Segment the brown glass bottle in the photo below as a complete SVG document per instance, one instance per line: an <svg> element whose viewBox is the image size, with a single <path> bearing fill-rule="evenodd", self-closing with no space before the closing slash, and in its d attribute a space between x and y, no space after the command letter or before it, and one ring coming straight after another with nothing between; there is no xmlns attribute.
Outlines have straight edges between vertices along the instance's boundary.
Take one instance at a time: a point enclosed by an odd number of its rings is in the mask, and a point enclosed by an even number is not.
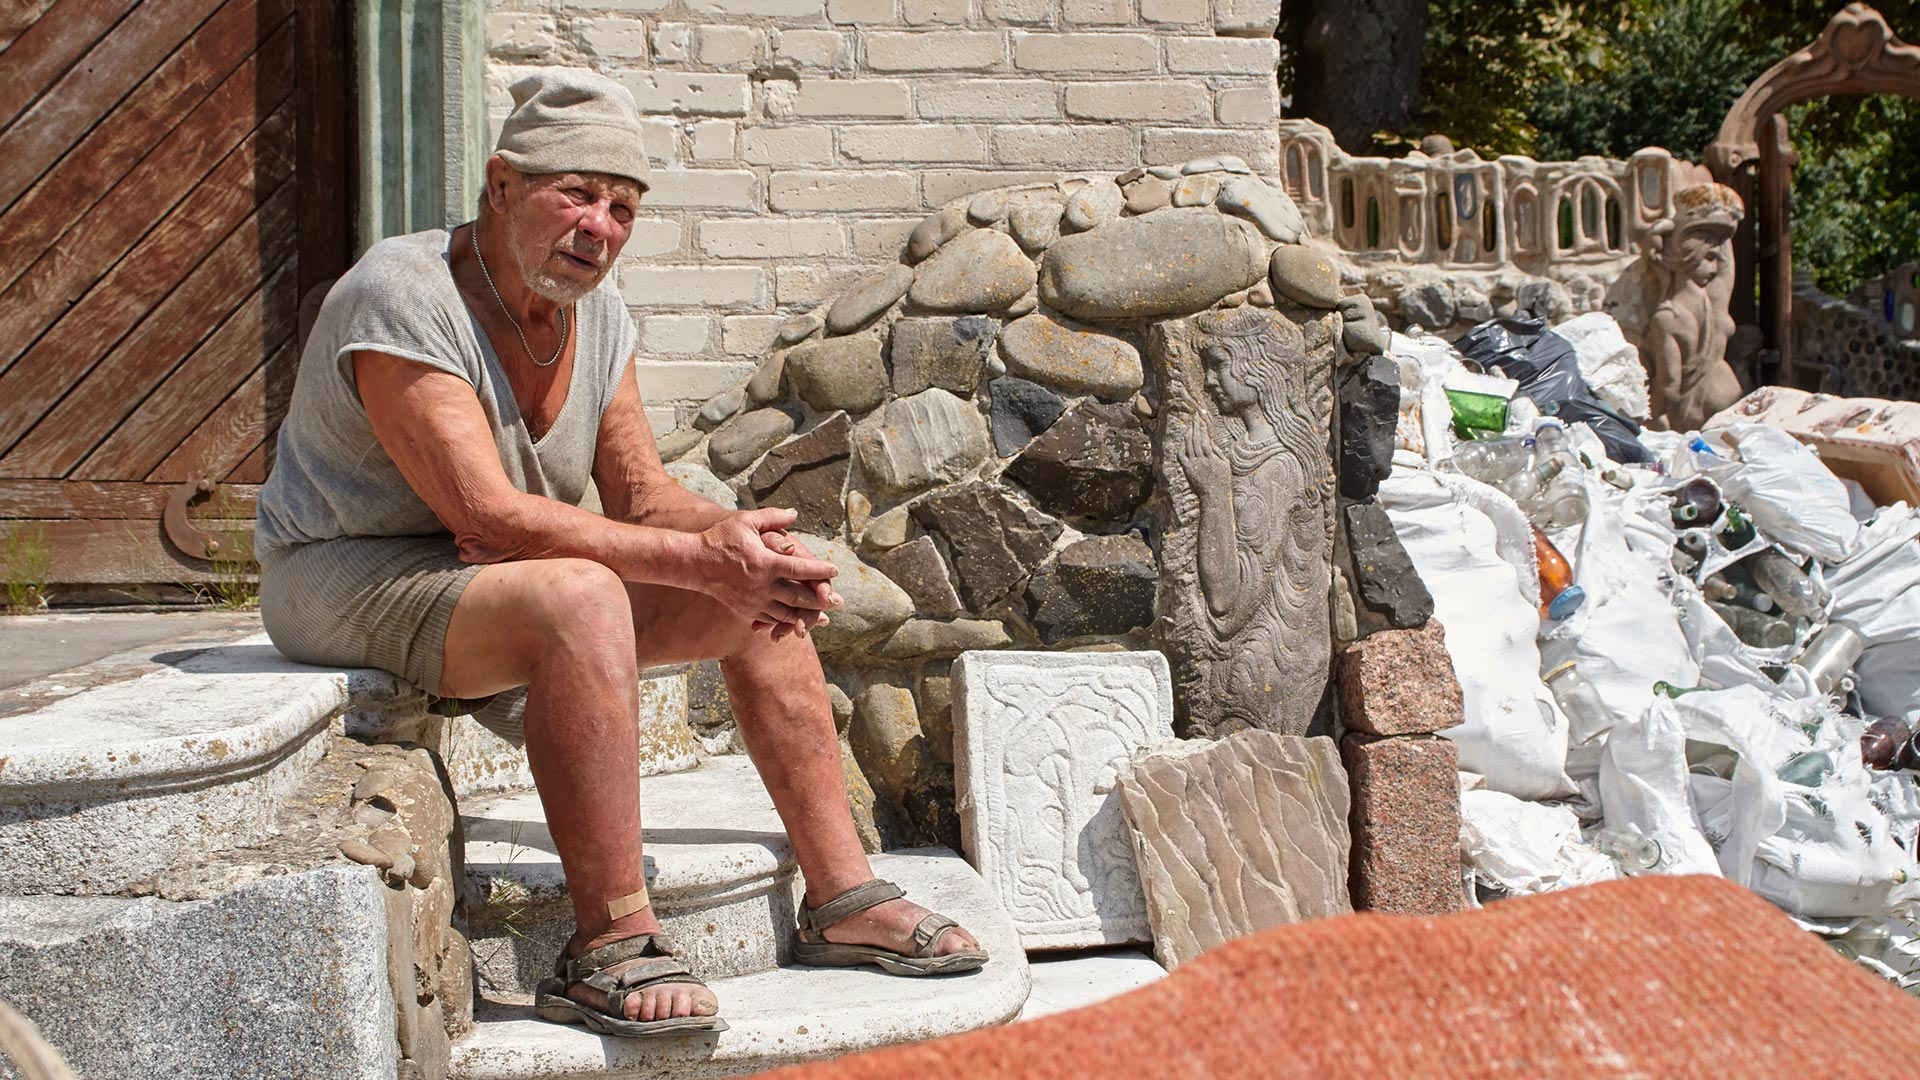
<svg viewBox="0 0 1920 1080"><path fill-rule="evenodd" d="M1532 527L1534 549L1539 567L1540 589L1540 615L1543 620L1555 620L1564 618L1576 611L1585 600L1585 592L1580 586L1573 584L1573 572L1570 564L1538 527Z"/></svg>

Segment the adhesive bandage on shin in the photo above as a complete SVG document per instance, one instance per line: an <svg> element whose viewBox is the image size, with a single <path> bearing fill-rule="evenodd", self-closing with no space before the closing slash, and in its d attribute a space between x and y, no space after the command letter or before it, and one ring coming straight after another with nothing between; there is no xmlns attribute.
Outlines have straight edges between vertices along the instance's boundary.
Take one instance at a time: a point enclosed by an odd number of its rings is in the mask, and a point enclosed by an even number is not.
<svg viewBox="0 0 1920 1080"><path fill-rule="evenodd" d="M644 883L639 891L608 901L607 906L610 918L614 920L618 920L648 907L651 902Z"/></svg>

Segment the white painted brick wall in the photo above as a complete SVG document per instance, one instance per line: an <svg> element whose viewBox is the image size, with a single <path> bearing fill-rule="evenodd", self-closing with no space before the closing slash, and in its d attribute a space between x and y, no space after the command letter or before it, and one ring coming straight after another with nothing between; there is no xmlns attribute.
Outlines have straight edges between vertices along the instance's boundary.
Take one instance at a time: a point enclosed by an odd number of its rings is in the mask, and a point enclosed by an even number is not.
<svg viewBox="0 0 1920 1080"><path fill-rule="evenodd" d="M511 104L506 87L534 64L566 64L600 69L630 87L647 118L645 140L655 179L617 268L617 281L640 326L640 388L660 431L711 395L744 381L785 317L813 307L876 268L896 261L908 235L927 212L982 190L1234 153L1270 176L1277 171L1277 47L1260 21L1278 9L1272 0L489 0L488 112L494 133Z"/></svg>

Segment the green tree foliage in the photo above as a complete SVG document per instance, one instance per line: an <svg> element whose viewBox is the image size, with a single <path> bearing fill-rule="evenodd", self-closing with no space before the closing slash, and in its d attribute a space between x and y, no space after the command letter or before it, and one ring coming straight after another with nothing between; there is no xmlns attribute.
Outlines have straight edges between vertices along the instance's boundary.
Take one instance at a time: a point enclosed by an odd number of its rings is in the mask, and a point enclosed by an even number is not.
<svg viewBox="0 0 1920 1080"><path fill-rule="evenodd" d="M1726 113L1756 75L1777 59L1777 53L1745 39L1738 0L1660 0L1637 5L1640 9L1608 31L1603 40L1604 61L1578 79L1564 79L1543 84L1528 104L1528 119L1537 131L1533 155L1546 160L1567 160L1589 153L1622 159L1647 146L1661 146L1684 158L1698 160L1717 132Z"/></svg>
<svg viewBox="0 0 1920 1080"><path fill-rule="evenodd" d="M1430 0L1422 83L1427 131L1447 134L1458 146L1474 148L1486 158L1506 153L1532 154L1537 134L1529 102L1546 87L1583 80L1604 62L1606 33L1629 14L1633 0L1515 0L1493 5L1479 0Z"/></svg>
<svg viewBox="0 0 1920 1080"><path fill-rule="evenodd" d="M1595 4L1569 4L1548 0L1516 0L1495 10L1478 0L1430 0L1424 86L1427 130L1442 132L1483 154L1520 153L1551 161L1589 154L1623 157L1645 146L1660 146L1697 161L1746 85L1787 54L1812 42L1842 5L1840 0L1612 0ZM1821 288L1836 293L1920 255L1920 100L1843 96L1805 103L1789 110L1790 133L1801 158L1794 179L1794 240L1797 265L1808 268ZM1876 5L1902 39L1920 42L1920 0L1884 0Z"/></svg>

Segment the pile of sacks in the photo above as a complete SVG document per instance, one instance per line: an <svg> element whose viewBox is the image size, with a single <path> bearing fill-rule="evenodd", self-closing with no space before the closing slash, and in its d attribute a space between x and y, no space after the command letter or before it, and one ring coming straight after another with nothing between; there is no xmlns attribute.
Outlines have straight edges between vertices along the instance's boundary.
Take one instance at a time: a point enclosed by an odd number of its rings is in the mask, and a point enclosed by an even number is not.
<svg viewBox="0 0 1920 1080"><path fill-rule="evenodd" d="M1718 874L1755 891L1903 987L1920 993L1920 787L1912 770L1920 761L1920 545L1920 511L1902 502L1877 506L1857 484L1837 478L1811 449L1777 427L1740 421L1734 408L1697 433L1638 430L1647 402L1638 358L1606 314L1587 314L1548 333L1507 335L1478 362L1435 336L1393 337L1403 392L1396 464L1378 496L1429 591L1465 698L1465 724L1446 733L1460 745L1464 867L1469 895L1483 899L1548 891L1631 874ZM1497 362L1545 344L1568 360L1550 380ZM1500 430L1474 430L1460 422L1508 392Z"/></svg>

